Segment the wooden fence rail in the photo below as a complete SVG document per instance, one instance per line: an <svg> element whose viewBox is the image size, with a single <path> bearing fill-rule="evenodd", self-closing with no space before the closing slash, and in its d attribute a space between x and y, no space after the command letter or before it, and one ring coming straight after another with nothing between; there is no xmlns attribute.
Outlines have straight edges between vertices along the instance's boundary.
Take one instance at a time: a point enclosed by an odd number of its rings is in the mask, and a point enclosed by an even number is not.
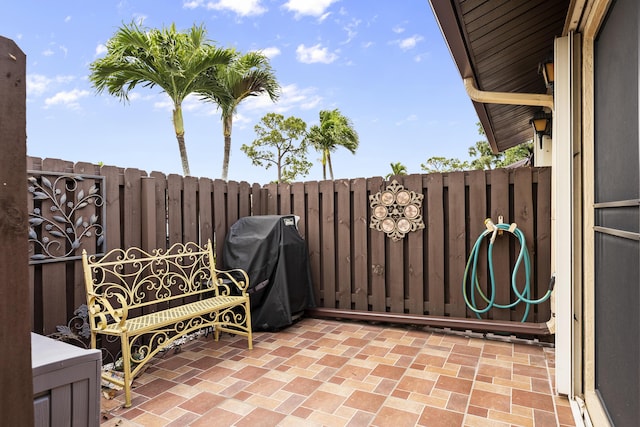
<svg viewBox="0 0 640 427"><path fill-rule="evenodd" d="M462 318L476 316L466 308L462 293L462 281L467 258L488 217L497 223L500 216L508 223L515 222L525 235L532 262L533 296L546 293L550 277L550 168L527 168L400 176L394 178L408 190L423 195L422 212L425 228L408 234L400 241L393 241L381 232L370 228L371 212L369 196L384 190L390 183L379 178L260 185L146 172L138 170L29 157L27 167L34 183L53 182L61 176L66 185L59 193L66 193L65 204L47 197L29 199L29 212L60 219L60 210L66 210L69 217L67 227L73 236L64 243L72 255L58 259L44 256L38 239L44 238L47 231L42 223L33 226L34 239L30 239L30 288L33 304L32 330L45 334L54 333L57 325L65 325L75 309L85 301L80 262L74 257L85 247L89 253L101 253L117 247L139 246L144 249L165 248L176 242L194 241L201 244L212 237L219 261L227 230L239 217L268 214L294 214L300 217L299 230L307 242L316 303L320 307L353 310L457 317ZM495 241L494 256L497 301L504 303L515 298L510 288L511 272L519 246L513 238L503 237ZM483 317L498 320L521 320L525 308L520 305L508 310L493 310ZM551 314L548 301L531 310L527 322L546 322ZM486 255L481 254L480 275L483 289L488 289ZM79 191L86 198L89 193L94 197L86 206L80 203ZM79 238L80 230L89 230L93 226L95 230ZM63 238L48 235L48 242Z"/></svg>

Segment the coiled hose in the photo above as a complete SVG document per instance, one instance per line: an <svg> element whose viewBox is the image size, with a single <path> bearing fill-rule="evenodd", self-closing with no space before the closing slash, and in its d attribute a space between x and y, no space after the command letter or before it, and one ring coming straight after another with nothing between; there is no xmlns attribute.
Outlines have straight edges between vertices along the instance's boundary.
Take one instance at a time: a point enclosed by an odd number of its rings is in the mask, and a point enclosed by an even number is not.
<svg viewBox="0 0 640 427"><path fill-rule="evenodd" d="M540 299L531 299L531 267L529 254L526 245L526 240L522 231L515 224L505 224L501 222L496 225L488 217L485 221L486 229L477 239L472 249L466 265L462 284L464 297L467 307L475 313L477 317L481 319L481 314L488 312L491 308L509 309L520 303L526 303L526 308L521 322L525 322L529 314L531 306L545 301L551 296L554 280L551 281L548 291ZM515 236L520 244L520 249L511 277L511 287L516 297L515 301L505 304L496 304L496 287L493 264L493 247L497 234L506 231ZM484 239L491 234L488 247L487 258L490 282L490 298L483 292L480 286L477 275L477 266L479 250ZM526 280L522 292L518 289L516 278L520 265L524 264ZM478 308L476 301L476 292L487 305L483 308ZM468 276L471 283L467 286ZM468 288L471 292L469 299ZM475 286L475 292L472 291Z"/></svg>

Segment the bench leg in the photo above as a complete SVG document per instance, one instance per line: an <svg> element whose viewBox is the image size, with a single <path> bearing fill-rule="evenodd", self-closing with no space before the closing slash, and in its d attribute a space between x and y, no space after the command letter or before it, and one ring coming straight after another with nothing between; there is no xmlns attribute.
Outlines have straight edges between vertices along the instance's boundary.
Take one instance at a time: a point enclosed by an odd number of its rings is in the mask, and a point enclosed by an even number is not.
<svg viewBox="0 0 640 427"><path fill-rule="evenodd" d="M245 322L247 329L248 347L250 350L253 348L252 341L252 330L251 315L249 299L247 297L247 299L244 305L246 313Z"/></svg>
<svg viewBox="0 0 640 427"><path fill-rule="evenodd" d="M124 381L125 399L125 403L124 407L131 407L131 387L132 383L131 372L131 353L129 345L129 339L126 335L121 337L121 346L123 362Z"/></svg>

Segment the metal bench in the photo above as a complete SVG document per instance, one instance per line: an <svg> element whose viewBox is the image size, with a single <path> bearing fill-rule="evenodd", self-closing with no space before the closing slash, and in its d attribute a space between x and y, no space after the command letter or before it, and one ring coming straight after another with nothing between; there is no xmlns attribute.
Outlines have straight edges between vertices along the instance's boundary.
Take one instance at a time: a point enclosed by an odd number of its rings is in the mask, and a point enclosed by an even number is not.
<svg viewBox="0 0 640 427"><path fill-rule="evenodd" d="M121 338L122 374L121 380L108 373L103 373L102 378L125 388L125 407L131 406L131 385L134 378L154 356L188 334L212 330L217 341L221 331L248 337L248 348L252 349L252 337L250 304L247 289L249 283L247 273L239 269L221 271L216 269L210 240L204 249L194 243L176 243L167 250L154 250L151 254L135 247L124 250L115 248L99 259L94 255L90 256L83 249L82 258L91 332L91 347L96 348L97 334Z"/></svg>

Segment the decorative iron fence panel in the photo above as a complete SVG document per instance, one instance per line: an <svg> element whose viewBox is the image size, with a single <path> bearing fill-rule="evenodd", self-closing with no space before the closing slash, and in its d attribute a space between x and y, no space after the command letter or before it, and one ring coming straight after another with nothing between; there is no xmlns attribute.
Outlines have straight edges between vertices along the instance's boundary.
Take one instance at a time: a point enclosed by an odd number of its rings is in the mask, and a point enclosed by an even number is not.
<svg viewBox="0 0 640 427"><path fill-rule="evenodd" d="M78 197L77 191L91 192L96 184L103 203L95 206L103 236L95 234L80 244L93 254L119 247L139 246L145 249L167 248L171 243L193 241L202 244L212 238L219 266L223 268L221 255L227 230L239 217L266 214L294 214L300 217L299 230L307 242L315 296L318 307L458 317L475 317L466 307L462 294L462 279L467 258L488 217L496 223L501 215L505 223L515 222L525 235L532 263L532 297L540 297L547 291L550 275L550 168L537 168L400 176L393 178L407 190L423 196L421 213L425 228L409 232L397 241L370 227L372 212L368 197L384 190L391 183L380 178L260 185L146 172L138 170L28 157L28 170L41 175L87 176L76 191L70 191L66 198ZM61 262L30 265L30 287L33 298L33 330L45 334L55 333L57 325L66 325L76 309L85 302L80 261L72 257ZM519 249L518 241L505 237L496 240L493 253L497 301L505 302L515 299L510 286L512 268ZM520 320L524 311L521 307L492 311L482 317L499 320ZM549 320L550 306L548 300L531 310L527 322L543 322ZM486 254L480 254L478 267L481 289L488 291ZM30 201L30 213L35 205Z"/></svg>

